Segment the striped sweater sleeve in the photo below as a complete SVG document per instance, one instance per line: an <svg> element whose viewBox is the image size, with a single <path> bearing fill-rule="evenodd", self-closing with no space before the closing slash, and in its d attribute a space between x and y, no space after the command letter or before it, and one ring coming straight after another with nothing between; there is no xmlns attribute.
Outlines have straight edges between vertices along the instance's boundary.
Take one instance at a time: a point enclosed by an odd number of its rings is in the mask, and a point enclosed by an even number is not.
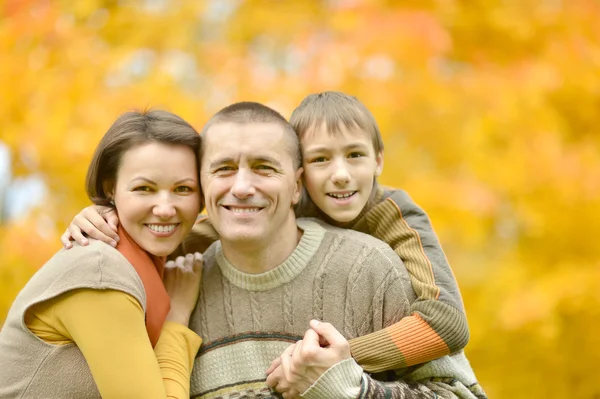
<svg viewBox="0 0 600 399"><path fill-rule="evenodd" d="M366 232L389 244L402 260L409 273L417 299L411 305L410 315L382 330L351 340L350 344L353 357L367 372L377 372L406 367L432 360L464 348L469 338L469 332L459 288L439 242L424 211L416 205L404 191L396 190L369 211L357 225L359 230Z"/></svg>

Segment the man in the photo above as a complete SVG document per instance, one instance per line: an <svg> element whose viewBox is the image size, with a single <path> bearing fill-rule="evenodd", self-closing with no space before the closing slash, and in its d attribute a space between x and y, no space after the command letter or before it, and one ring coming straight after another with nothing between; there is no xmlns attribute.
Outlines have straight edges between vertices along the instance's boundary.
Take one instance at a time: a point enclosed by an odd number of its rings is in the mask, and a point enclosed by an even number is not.
<svg viewBox="0 0 600 399"><path fill-rule="evenodd" d="M399 258L385 243L360 233L330 226L313 219L296 219L293 210L301 195L301 158L297 136L285 119L274 110L257 103L237 103L223 109L209 120L202 132L201 180L208 216L220 238L204 254L204 272L199 302L190 320L190 328L203 337L203 345L195 360L190 389L192 398L265 398L273 396L272 387L286 398L301 394L306 398L376 398L477 397L468 389L476 380L462 352L453 357L447 357L412 368L377 376L382 382L371 377L352 359L347 339L377 331L396 322L409 313L411 301L415 300L407 272ZM185 251L196 251L199 242L190 237Z"/></svg>
<svg viewBox="0 0 600 399"><path fill-rule="evenodd" d="M238 103L221 110L203 128L201 179L208 216L220 239L204 253L204 273L200 300L189 326L203 337L204 345L196 359L192 379L191 394L193 398L242 397L268 397L272 394L265 384L265 369L283 352L282 359L270 368L269 384L287 395L302 393L304 397L324 398L389 397L436 397L432 390L450 394L441 385L409 384L403 381L382 384L364 373L351 357L347 339L381 329L405 316L414 297L407 272L396 255L387 245L366 235L325 225L314 220L296 220L293 209L301 194L301 175L299 143L293 129L282 116L269 108L256 103ZM289 345L304 337L296 346Z"/></svg>

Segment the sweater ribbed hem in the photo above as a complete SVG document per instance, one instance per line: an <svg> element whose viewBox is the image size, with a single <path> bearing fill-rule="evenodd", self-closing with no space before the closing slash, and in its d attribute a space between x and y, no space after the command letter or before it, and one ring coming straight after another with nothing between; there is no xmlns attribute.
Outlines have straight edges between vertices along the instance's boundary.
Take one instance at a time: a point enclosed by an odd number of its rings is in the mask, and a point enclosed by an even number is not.
<svg viewBox="0 0 600 399"><path fill-rule="evenodd" d="M349 358L338 363L328 369L325 373L320 376L318 380L301 395L302 398L309 399L336 398L337 399L355 399L359 396L363 372L362 368L357 364L353 358Z"/></svg>
<svg viewBox="0 0 600 399"><path fill-rule="evenodd" d="M225 257L223 253L220 241L216 243L216 249L215 254L217 262L224 276L234 285L240 288L251 291L264 291L276 288L288 283L301 273L318 249L321 243L325 233L325 229L314 222L307 220L297 220L297 225L303 232L300 242L292 253L284 262L273 269L263 273L255 274L244 273L235 268Z"/></svg>

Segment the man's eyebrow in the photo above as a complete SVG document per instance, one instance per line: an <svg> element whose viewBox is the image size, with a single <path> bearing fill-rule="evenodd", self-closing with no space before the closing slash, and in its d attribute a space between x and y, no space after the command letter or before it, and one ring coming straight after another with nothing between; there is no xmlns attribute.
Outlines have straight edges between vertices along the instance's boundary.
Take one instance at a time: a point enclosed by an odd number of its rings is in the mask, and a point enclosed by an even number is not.
<svg viewBox="0 0 600 399"><path fill-rule="evenodd" d="M212 169L218 166L225 164L230 164L235 162L234 158L230 157L225 157L212 161L209 165L209 169Z"/></svg>
<svg viewBox="0 0 600 399"><path fill-rule="evenodd" d="M268 163L278 168L282 168L282 164L274 158L269 156L263 155L259 156L256 156L251 159L253 163L258 163L262 162L264 163Z"/></svg>

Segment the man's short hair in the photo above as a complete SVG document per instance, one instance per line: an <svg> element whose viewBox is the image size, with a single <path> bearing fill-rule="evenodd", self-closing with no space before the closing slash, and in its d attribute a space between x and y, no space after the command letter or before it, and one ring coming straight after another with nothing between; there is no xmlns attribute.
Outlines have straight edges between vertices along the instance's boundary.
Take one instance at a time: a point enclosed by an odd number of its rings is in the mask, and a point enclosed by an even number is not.
<svg viewBox="0 0 600 399"><path fill-rule="evenodd" d="M204 138L210 127L216 124L221 123L251 124L252 123L274 123L280 125L284 130L287 137L288 145L288 150L292 158L294 168L298 169L302 163L301 153L299 140L295 132L289 123L280 113L269 107L256 102L238 102L223 108L210 118L201 131L201 136ZM206 140L202 139L202 149L201 154L204 155L204 148Z"/></svg>

